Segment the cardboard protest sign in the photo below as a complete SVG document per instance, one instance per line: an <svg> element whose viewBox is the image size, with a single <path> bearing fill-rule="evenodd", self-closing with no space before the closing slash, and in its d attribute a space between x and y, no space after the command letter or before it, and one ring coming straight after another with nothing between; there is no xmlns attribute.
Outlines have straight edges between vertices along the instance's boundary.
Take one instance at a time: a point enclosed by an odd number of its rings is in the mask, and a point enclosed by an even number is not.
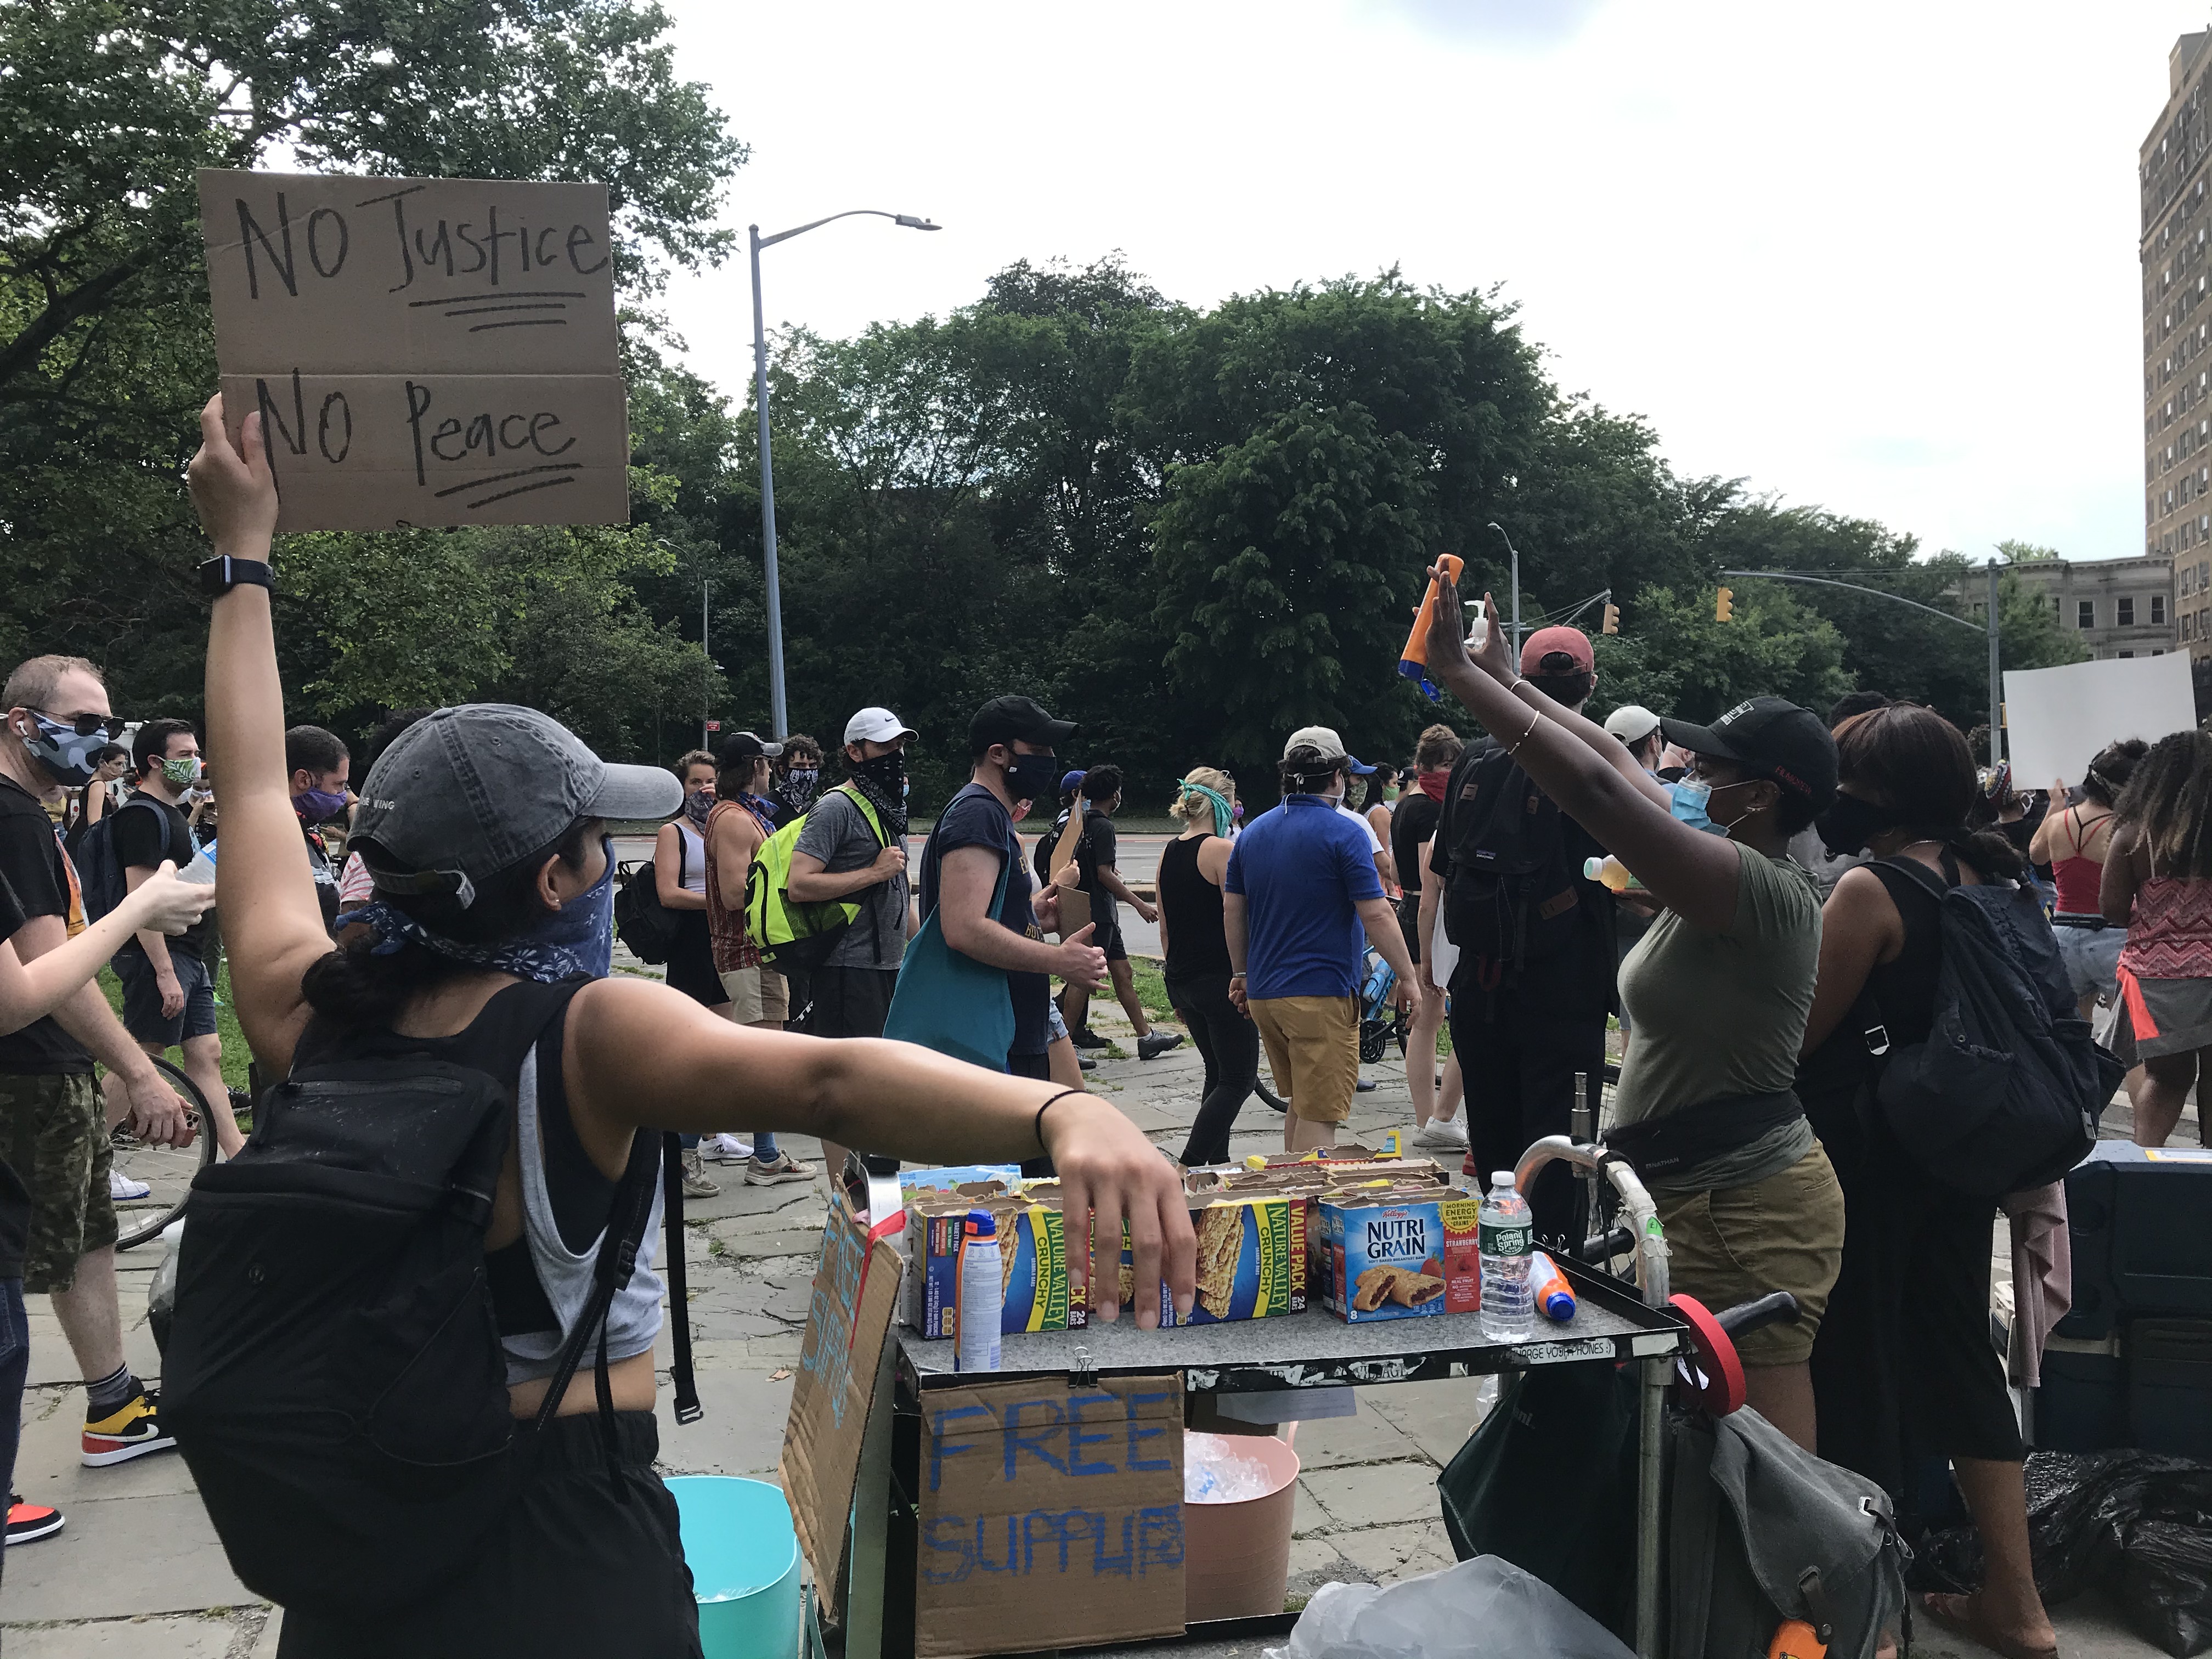
<svg viewBox="0 0 2212 1659"><path fill-rule="evenodd" d="M2077 785L2089 760L2113 741L2138 738L2149 741L2195 726L2195 711L2188 654L2172 652L2158 656L2095 660L2039 670L2007 672L2002 675L2008 757L2016 788L2046 789L2056 777Z"/></svg>
<svg viewBox="0 0 2212 1659"><path fill-rule="evenodd" d="M778 1472L817 1586L835 1586L842 1577L863 1436L878 1376L878 1361L891 1324L902 1263L893 1239L902 1218L896 1214L872 1231L841 1195L827 1220Z"/></svg>
<svg viewBox="0 0 2212 1659"><path fill-rule="evenodd" d="M601 185L284 174L203 169L198 179L225 413L233 434L256 409L281 495L279 531L627 521L629 441L619 362L606 190Z"/></svg>
<svg viewBox="0 0 2212 1659"><path fill-rule="evenodd" d="M1086 1646L1183 1633L1182 1394L1179 1375L1108 1377L1079 1389L1062 1377L977 1382L926 1390L922 1400L915 1650L920 1659L959 1659L999 1652Z"/></svg>

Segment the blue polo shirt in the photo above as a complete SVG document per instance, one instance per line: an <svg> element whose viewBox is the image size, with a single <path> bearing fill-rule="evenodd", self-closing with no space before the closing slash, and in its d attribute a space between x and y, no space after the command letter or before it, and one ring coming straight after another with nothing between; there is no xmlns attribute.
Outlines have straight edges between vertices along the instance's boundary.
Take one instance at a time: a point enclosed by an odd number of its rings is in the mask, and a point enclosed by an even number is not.
<svg viewBox="0 0 2212 1659"><path fill-rule="evenodd" d="M1247 825L1234 843L1224 880L1225 890L1245 897L1248 925L1247 995L1258 999L1308 996L1342 997L1355 994L1366 936L1354 906L1360 901L1384 896L1366 828L1318 796L1292 795Z"/></svg>

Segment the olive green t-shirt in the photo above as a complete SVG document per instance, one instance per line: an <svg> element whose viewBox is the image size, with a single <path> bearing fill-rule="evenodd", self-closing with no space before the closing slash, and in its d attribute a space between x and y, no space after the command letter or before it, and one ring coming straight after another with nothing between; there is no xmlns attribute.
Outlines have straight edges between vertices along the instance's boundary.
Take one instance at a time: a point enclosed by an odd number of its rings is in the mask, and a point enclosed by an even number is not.
<svg viewBox="0 0 2212 1659"><path fill-rule="evenodd" d="M1670 910L1661 914L1621 967L1619 990L1633 1026L1615 1103L1617 1121L1628 1124L1721 1097L1779 1092L1791 1088L1815 986L1820 937L1820 901L1813 876L1794 862L1740 848L1741 869L1735 915L1728 928L1699 930ZM1801 1118L1729 1154L1665 1181L1667 1190L1694 1191L1755 1182L1794 1163L1814 1145L1810 1125Z"/></svg>

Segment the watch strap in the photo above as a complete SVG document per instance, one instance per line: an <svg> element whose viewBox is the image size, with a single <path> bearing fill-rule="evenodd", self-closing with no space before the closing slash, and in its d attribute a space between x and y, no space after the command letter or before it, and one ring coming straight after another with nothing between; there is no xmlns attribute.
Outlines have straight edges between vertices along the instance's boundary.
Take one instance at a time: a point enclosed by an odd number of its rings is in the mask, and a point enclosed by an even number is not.
<svg viewBox="0 0 2212 1659"><path fill-rule="evenodd" d="M197 566L202 590L210 597L218 597L240 584L255 584L273 590L272 568L264 562L218 555Z"/></svg>

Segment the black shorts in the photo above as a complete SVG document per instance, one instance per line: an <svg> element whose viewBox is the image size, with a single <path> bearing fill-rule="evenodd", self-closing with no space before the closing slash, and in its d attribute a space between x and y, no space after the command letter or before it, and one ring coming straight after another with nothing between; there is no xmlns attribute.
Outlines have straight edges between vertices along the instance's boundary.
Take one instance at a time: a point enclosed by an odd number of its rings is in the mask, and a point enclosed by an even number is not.
<svg viewBox="0 0 2212 1659"><path fill-rule="evenodd" d="M1091 943L1103 951L1109 962L1127 960L1127 952L1120 921L1118 903L1111 895L1092 894L1091 902L1093 929Z"/></svg>
<svg viewBox="0 0 2212 1659"><path fill-rule="evenodd" d="M287 1610L276 1654L283 1659L541 1659L570 1654L653 1656L653 1659L696 1659L702 1653L692 1579L684 1559L676 1502L652 1466L658 1449L657 1425L650 1412L617 1413L617 1457L609 1465L596 1413L553 1419L538 1445L537 1472L514 1504L507 1525L483 1546L474 1565L423 1606L394 1610L388 1623L368 1628L361 1620L319 1618L298 1608Z"/></svg>
<svg viewBox="0 0 2212 1659"><path fill-rule="evenodd" d="M708 1008L719 1008L731 1000L714 965L708 921L705 912L678 912L679 927L666 963L667 984Z"/></svg>
<svg viewBox="0 0 2212 1659"><path fill-rule="evenodd" d="M824 1037L881 1037L899 973L896 968L832 966L814 968L811 975L811 1006L805 1030L811 1035Z"/></svg>
<svg viewBox="0 0 2212 1659"><path fill-rule="evenodd" d="M1419 892L1407 892L1397 902L1396 909L1402 937L1413 963L1418 965L1422 959L1421 941L1419 937L1419 917L1420 897Z"/></svg>
<svg viewBox="0 0 2212 1659"><path fill-rule="evenodd" d="M168 955L185 996L182 1010L174 1017L163 1015L161 993L152 964L141 951L119 951L112 961L123 989L123 1020L129 1035L138 1042L157 1042L166 1048L191 1039L216 1034L217 1027L212 977L204 962L189 951L172 945Z"/></svg>

